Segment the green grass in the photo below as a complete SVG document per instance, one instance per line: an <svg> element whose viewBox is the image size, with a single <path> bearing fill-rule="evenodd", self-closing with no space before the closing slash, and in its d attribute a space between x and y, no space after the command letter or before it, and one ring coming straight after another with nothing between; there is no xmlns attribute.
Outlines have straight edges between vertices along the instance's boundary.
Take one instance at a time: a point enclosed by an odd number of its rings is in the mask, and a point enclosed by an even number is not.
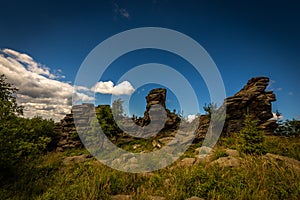
<svg viewBox="0 0 300 200"><path fill-rule="evenodd" d="M155 195L177 200L196 196L208 199L300 199L300 172L290 168L283 163L275 163L267 160L260 156L254 156L244 155L242 165L236 168L225 168L217 166L211 166L207 164L197 164L190 167L171 166L151 173L143 174L134 174L121 172L105 166L93 159L87 161L82 163L66 166L62 164L62 160L67 156L79 155L87 152L84 150L70 150L63 153L49 153L35 160L26 163L16 177L10 180L10 182L1 183L0 194L0 199L109 199L111 195L122 194L133 195L134 199L148 199L148 195ZM299 160L299 138L289 138L267 137L265 146L268 152L289 156ZM224 138L219 143L214 155L216 159L225 155L224 148L234 148L235 143L232 138ZM192 154L199 145L191 145L187 152L187 157L192 157Z"/></svg>
<svg viewBox="0 0 300 200"><path fill-rule="evenodd" d="M225 150L218 150L214 153L213 157L213 160L216 160L222 157L227 157L228 155Z"/></svg>
<svg viewBox="0 0 300 200"><path fill-rule="evenodd" d="M293 137L275 136L267 136L265 140L265 145L268 152L271 153L278 154L283 156L287 156L295 159L300 160L300 137Z"/></svg>

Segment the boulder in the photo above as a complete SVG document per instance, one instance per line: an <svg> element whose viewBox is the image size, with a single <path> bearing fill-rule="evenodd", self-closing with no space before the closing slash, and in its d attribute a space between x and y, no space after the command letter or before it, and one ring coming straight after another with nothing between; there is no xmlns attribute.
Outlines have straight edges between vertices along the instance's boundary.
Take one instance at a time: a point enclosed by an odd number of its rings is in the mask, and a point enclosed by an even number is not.
<svg viewBox="0 0 300 200"><path fill-rule="evenodd" d="M130 195L113 195L115 196L111 196L111 200L131 200L134 198Z"/></svg>
<svg viewBox="0 0 300 200"><path fill-rule="evenodd" d="M300 171L300 161L299 161L295 159L284 156L277 155L275 154L268 153L263 157L274 162L283 162L288 166L298 171L299 173Z"/></svg>
<svg viewBox="0 0 300 200"><path fill-rule="evenodd" d="M82 154L84 155L74 156L64 158L62 162L64 163L62 164L69 165L75 163L79 163L84 162L92 158L92 155L88 154Z"/></svg>
<svg viewBox="0 0 300 200"><path fill-rule="evenodd" d="M222 157L210 163L210 165L213 165L217 164L222 167L239 167L240 165L240 160L237 158L230 156L226 157Z"/></svg>
<svg viewBox="0 0 300 200"><path fill-rule="evenodd" d="M186 158L182 159L179 163L180 166L190 166L194 164L196 160L196 158Z"/></svg>
<svg viewBox="0 0 300 200"><path fill-rule="evenodd" d="M184 200L205 200L203 198L199 198L199 197L194 196L186 199Z"/></svg>
<svg viewBox="0 0 300 200"><path fill-rule="evenodd" d="M149 196L148 198L151 200L166 200L166 198L165 197L157 196Z"/></svg>
<svg viewBox="0 0 300 200"><path fill-rule="evenodd" d="M230 149L226 149L225 151L228 156L237 157L239 157L240 154L239 153L237 150Z"/></svg>

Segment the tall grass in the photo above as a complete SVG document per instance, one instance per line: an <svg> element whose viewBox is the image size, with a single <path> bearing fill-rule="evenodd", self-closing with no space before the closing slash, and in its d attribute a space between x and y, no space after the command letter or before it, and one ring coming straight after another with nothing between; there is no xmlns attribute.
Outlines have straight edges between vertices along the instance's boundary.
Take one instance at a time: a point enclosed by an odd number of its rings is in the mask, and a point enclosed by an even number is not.
<svg viewBox="0 0 300 200"><path fill-rule="evenodd" d="M245 156L241 166L236 168L226 168L218 166L212 166L205 164L199 164L189 167L172 166L152 173L142 174L133 174L121 172L107 167L92 159L83 163L66 166L62 165L59 161L63 158L62 154L55 153L47 155L39 161L41 163L35 163L35 168L31 168L31 173L28 172L11 186L1 188L1 199L109 199L111 195L122 194L126 194L133 195L134 199L148 199L148 195L156 195L176 200L188 198L192 196L196 196L208 199L300 199L300 175L283 163L275 163L267 160L261 156Z"/></svg>

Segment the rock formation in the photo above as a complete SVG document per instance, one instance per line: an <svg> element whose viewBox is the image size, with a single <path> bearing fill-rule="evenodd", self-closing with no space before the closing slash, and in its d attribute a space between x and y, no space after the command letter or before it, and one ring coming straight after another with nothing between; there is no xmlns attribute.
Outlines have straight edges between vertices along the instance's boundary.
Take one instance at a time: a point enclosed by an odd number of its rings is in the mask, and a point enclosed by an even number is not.
<svg viewBox="0 0 300 200"><path fill-rule="evenodd" d="M58 123L56 123L56 125L55 130L60 134L60 138L58 143L57 146L57 151L63 151L66 149L83 147L78 137L75 125L74 123L73 114L71 113L72 114L68 114Z"/></svg>
<svg viewBox="0 0 300 200"><path fill-rule="evenodd" d="M146 97L146 103L147 103L146 107L146 111L144 113L144 117L141 119L137 119L136 123L141 126L147 126L150 122L156 124L154 123L159 123L162 121L160 120L165 120L164 128L162 129L169 129L173 130L177 129L178 124L179 126L180 118L174 113L170 112L170 110L166 109L165 100L166 102L166 89L162 88L158 88L150 91L148 95ZM166 115L166 119L164 119L160 116L164 114ZM160 105L161 106L156 106L156 105Z"/></svg>
<svg viewBox="0 0 300 200"><path fill-rule="evenodd" d="M57 145L57 151L63 151L66 149L83 147L83 145L77 133L78 129L78 128L83 129L89 129L89 122L90 118L93 114L93 112L92 112L95 108L93 104L89 104L85 103L81 105L74 105L72 108L71 113L66 115L59 123L56 123L56 127L55 128L57 132L61 135L60 139ZM74 113L76 116L76 122L77 128L76 130L74 119Z"/></svg>
<svg viewBox="0 0 300 200"><path fill-rule="evenodd" d="M238 133L243 126L245 115L248 114L252 115L257 122L258 126L267 134L272 134L277 127L276 120L270 120L273 116L272 111L272 107L271 102L276 101L275 94L271 91L266 91L266 87L268 86L269 82L269 78L265 77L257 77L249 80L245 86L238 92L234 96L226 98L223 106L219 109L223 109L226 105L226 118L225 123L222 134L225 135L229 135L233 133ZM200 116L200 121L196 139L203 139L207 131L209 124L209 116L205 115Z"/></svg>
<svg viewBox="0 0 300 200"><path fill-rule="evenodd" d="M249 80L245 86L238 92L234 96L226 98L223 105L220 109L223 109L226 105L226 118L222 135L228 135L239 132L243 126L244 119L246 114L251 114L257 121L259 127L267 134L273 133L277 126L276 121L274 120L268 120L273 117L271 102L276 101L275 94L271 91L265 91L269 83L269 78L265 77L257 77ZM147 105L143 117L138 119L134 119L136 124L142 127L147 127L150 123L155 125L160 123L165 122L162 126L158 126L158 131L165 133L164 137L168 137L177 129L181 119L175 114L166 109L165 100L166 102L166 89L158 88L150 91L146 98ZM56 124L56 130L62 134L58 144L58 150L62 150L67 148L82 147L82 145L77 134L74 122L73 115L76 114L76 118L77 132L78 128L85 131L89 129L89 124L91 117L94 113L95 108L93 104L74 105L71 114L68 114L61 122ZM199 118L200 122L194 142L197 142L205 137L209 126L210 119L208 115L201 115ZM126 141L130 141L135 138L125 134L121 134L119 135L115 135ZM95 110L103 108L107 110L108 105L99 105ZM124 119L131 120L131 119L125 117ZM164 114L165 118L160 116ZM193 126L190 123L189 126ZM154 135L155 138L158 135Z"/></svg>
<svg viewBox="0 0 300 200"><path fill-rule="evenodd" d="M268 119L273 117L272 111L272 107L271 102L276 101L276 95L271 91L266 91L266 87L268 86L269 82L269 78L265 77L257 77L249 80L245 86L237 93L232 97L226 98L225 101L227 117L225 125L223 132L226 134L234 133L235 132L239 132L243 125L246 113L252 115L258 124L265 133L273 133L276 128L276 121Z"/></svg>

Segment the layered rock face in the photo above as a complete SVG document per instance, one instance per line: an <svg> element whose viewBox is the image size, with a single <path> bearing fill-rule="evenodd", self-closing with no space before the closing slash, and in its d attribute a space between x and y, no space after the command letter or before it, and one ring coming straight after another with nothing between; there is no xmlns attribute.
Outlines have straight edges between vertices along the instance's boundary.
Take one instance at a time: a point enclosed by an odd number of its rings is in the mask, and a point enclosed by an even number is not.
<svg viewBox="0 0 300 200"><path fill-rule="evenodd" d="M59 123L56 123L56 130L61 136L59 141L57 145L57 151L63 151L67 149L74 148L78 148L83 147L83 145L77 133L74 120L74 115L76 115L76 121L77 129L79 128L82 130L88 130L89 128L89 124L90 118L94 115L93 112L95 108L93 104L84 104L80 105L76 105L72 107L71 113L66 115Z"/></svg>
<svg viewBox="0 0 300 200"><path fill-rule="evenodd" d="M224 109L224 104L226 107L226 118L222 134L225 135L229 135L233 133L238 133L242 129L245 117L248 114L252 115L257 122L258 126L263 130L265 134L272 134L277 127L276 120L268 120L273 117L272 111L272 107L271 102L276 101L275 94L271 91L266 91L266 87L268 86L269 82L269 78L265 77L256 77L249 80L245 86L238 92L234 96L226 98L223 106L219 109ZM200 122L199 127L197 131L197 135L196 139L202 139L204 138L209 126L209 117L206 115L201 115L200 118Z"/></svg>
<svg viewBox="0 0 300 200"><path fill-rule="evenodd" d="M141 127L148 127L148 131L157 133L162 130L175 130L179 124L180 118L175 114L166 109L165 103L166 99L166 89L159 88L150 91L146 98L147 103L145 112L143 118L137 119L136 118L135 123ZM57 146L57 151L63 151L66 149L72 148L83 147L79 137L78 136L77 131L89 131L90 127L89 124L95 113L95 108L93 104L84 104L80 105L76 105L72 107L71 114L67 114L64 119L60 122L56 124L56 131L60 133L61 136ZM99 105L96 110L103 108L107 110L111 109L109 105ZM123 135L123 139L128 139L127 135ZM122 119L131 121L131 119L127 118ZM130 141L134 138L129 137ZM145 133L147 133L147 129L145 129ZM76 121L76 127L74 126ZM76 118L74 121L74 117ZM118 139L122 140L122 138Z"/></svg>
<svg viewBox="0 0 300 200"><path fill-rule="evenodd" d="M72 114L68 114L58 123L56 123L56 125L55 129L60 135L61 136L57 145L57 151L64 151L65 149L74 148L78 147L78 148L82 147L82 145L78 137L77 136L76 128L74 123L73 114L71 113Z"/></svg>
<svg viewBox="0 0 300 200"><path fill-rule="evenodd" d="M276 95L271 91L266 91L266 87L268 86L269 82L269 78L265 77L257 77L249 80L245 86L237 93L233 96L225 99L225 101L227 116L226 122L223 131L226 134L228 134L240 131L243 125L246 113L252 115L257 122L261 129L266 133L273 133L276 127L276 121L267 121L273 117L272 111L272 107L271 102L276 101Z"/></svg>
<svg viewBox="0 0 300 200"><path fill-rule="evenodd" d="M137 119L136 123L141 126L146 126L151 123L152 124L159 124L163 121L165 121L164 128L162 129L177 129L178 124L179 126L180 119L177 115L171 112L169 111L171 110L166 109L165 100L166 102L166 89L162 88L158 88L150 91L148 95L146 97L146 103L147 103L146 107L146 111L144 113L144 117L141 119Z"/></svg>
<svg viewBox="0 0 300 200"><path fill-rule="evenodd" d="M271 91L265 91L269 83L269 78L265 77L257 77L249 80L243 88L233 96L225 99L224 104L220 109L222 109L226 106L226 118L222 135L229 135L233 133L237 133L242 129L246 113L252 115L257 121L258 125L266 134L273 133L277 126L276 121L268 119L273 118L271 102L276 101L275 94ZM166 89L158 88L150 91L146 98L147 105L143 117L138 119L134 119L135 123L144 130L152 126L149 131L155 132L155 131L172 135L178 127L180 123L180 118L175 114L171 112L167 109L165 104L167 92ZM95 109L94 104L84 104L73 106L71 114L68 114L61 122L56 124L56 130L62 134L58 144L58 150L63 150L67 148L82 147L82 145L77 135L73 117L75 113L77 117L76 122L77 128L86 132L89 128L88 126ZM208 115L201 115L199 118L200 122L197 131L197 135L194 141L195 142L202 140L205 136L209 127L210 120ZM110 105L99 105L97 109L108 107L110 110ZM121 139L135 139L124 134ZM132 122L130 118L124 117L124 122L128 121ZM152 136L156 137L157 133ZM125 123L132 127L129 123ZM192 124L187 125L192 127Z"/></svg>

